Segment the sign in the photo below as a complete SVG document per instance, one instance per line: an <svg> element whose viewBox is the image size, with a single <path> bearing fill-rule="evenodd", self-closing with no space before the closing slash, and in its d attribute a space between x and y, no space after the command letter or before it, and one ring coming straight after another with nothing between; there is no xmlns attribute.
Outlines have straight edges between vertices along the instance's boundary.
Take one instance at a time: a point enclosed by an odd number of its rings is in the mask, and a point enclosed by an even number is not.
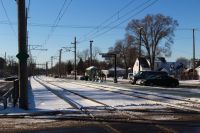
<svg viewBox="0 0 200 133"><path fill-rule="evenodd" d="M25 61L29 56L27 53L21 52L16 55L16 57L21 61Z"/></svg>
<svg viewBox="0 0 200 133"><path fill-rule="evenodd" d="M109 53L101 53L99 54L103 56L101 57L113 57L117 54Z"/></svg>

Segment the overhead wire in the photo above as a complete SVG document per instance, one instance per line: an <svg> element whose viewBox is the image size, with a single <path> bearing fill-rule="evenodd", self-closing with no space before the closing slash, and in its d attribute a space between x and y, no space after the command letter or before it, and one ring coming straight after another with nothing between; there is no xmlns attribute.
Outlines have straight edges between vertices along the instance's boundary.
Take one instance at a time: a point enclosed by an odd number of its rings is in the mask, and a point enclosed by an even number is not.
<svg viewBox="0 0 200 133"><path fill-rule="evenodd" d="M14 29L9 17L6 9L4 5L2 0L0 0L2 6L4 11L9 24L11 29L14 34L15 37L17 37L17 35Z"/></svg>
<svg viewBox="0 0 200 133"><path fill-rule="evenodd" d="M88 36L97 30L97 31L101 28L102 28L103 25L108 22L117 15L119 15L119 13L123 11L125 9L136 1L137 0L133 0L129 1L126 5L121 8L116 12L112 15L106 19L95 28L96 30L95 31L91 31L88 33L82 36L87 37Z"/></svg>
<svg viewBox="0 0 200 133"><path fill-rule="evenodd" d="M60 21L68 9L72 2L72 0L70 0L67 4L67 0L65 0L64 3L63 3L61 8L55 20L54 21L54 22L48 35L47 36L47 37L44 44L48 43L47 42L50 38L54 32Z"/></svg>
<svg viewBox="0 0 200 133"><path fill-rule="evenodd" d="M52 25L50 30L44 42L44 44L42 44L43 46L47 44L47 43L50 39L50 38L53 34L54 33L56 28L64 15L68 9L72 2L72 0L69 0L69 3L68 0L64 0L64 1L58 13L58 16L57 14L55 21L54 19L53 25ZM40 50L39 52L41 52Z"/></svg>
<svg viewBox="0 0 200 133"><path fill-rule="evenodd" d="M29 17L30 10L30 6L31 0L29 0L28 2L27 13Z"/></svg>
<svg viewBox="0 0 200 133"><path fill-rule="evenodd" d="M136 10L147 4L148 4L148 5L138 11L129 17L123 20L119 23L117 25L113 26L109 29L98 34L97 33L99 32L97 32L91 36L90 35L90 39L92 39L96 38L103 35L108 32L116 28L120 25L126 22L135 16L139 14L156 3L157 2L160 0L155 0L152 2L150 1L152 0L150 0L146 2L141 4L132 10L132 11L135 10ZM84 42L88 40L90 40L87 38L83 40L78 43ZM124 18L124 16L127 16L128 13L125 14L125 15L121 17L122 18ZM147 3L151 2L150 4ZM110 25L113 23L108 24ZM108 26L107 24L106 26Z"/></svg>

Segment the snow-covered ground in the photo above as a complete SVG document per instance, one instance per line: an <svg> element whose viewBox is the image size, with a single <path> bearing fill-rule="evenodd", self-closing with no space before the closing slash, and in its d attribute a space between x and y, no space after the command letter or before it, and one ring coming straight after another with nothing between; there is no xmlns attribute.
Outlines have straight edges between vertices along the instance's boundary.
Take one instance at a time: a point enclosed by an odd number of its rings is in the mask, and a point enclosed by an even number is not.
<svg viewBox="0 0 200 133"><path fill-rule="evenodd" d="M25 113L35 113L40 112L57 111L74 111L73 107L66 102L62 99L61 99L48 90L43 86L37 82L32 78L30 78L30 82L31 86L29 86L28 91L28 95L29 99L28 100L28 104L29 110L23 110L18 108L10 107L13 105L11 105L6 109L4 110L2 105L0 105L0 113L1 115L6 114L11 114L20 113L18 114Z"/></svg>
<svg viewBox="0 0 200 133"><path fill-rule="evenodd" d="M82 95L103 103L112 107L117 108L121 108L125 109L136 108L154 108L158 107L161 108L161 106L156 102L146 100L139 98L126 95L119 94L111 92L95 89L96 88L82 85L77 85L77 84L73 82L72 83L60 82L63 80L57 79L56 80L52 78L40 77L41 78L46 81L56 81L53 83L55 83L63 88L73 91ZM81 101L76 101L79 102ZM77 100L76 98L75 100Z"/></svg>
<svg viewBox="0 0 200 133"><path fill-rule="evenodd" d="M78 111L71 104L75 105L78 107L90 108L95 109L101 108L107 106L118 109L162 109L166 108L165 104L161 104L160 102L144 99L138 97L134 97L135 93L136 92L140 93L144 91L136 90L132 91L128 88L118 87L102 84L93 84L89 82L88 83L71 81L66 82L66 80L57 78L58 79L47 77L38 77L41 79L35 78L47 86L45 87L33 78L30 78L29 97L29 110L27 111L16 108L10 107L4 110L0 110L0 115L9 114L32 113L46 111ZM156 95L169 97L179 99L183 99L187 100L189 99L181 96L168 95L157 92L158 93L147 91L144 92L149 95L145 97L149 99L154 99L158 101L181 105L187 102L172 100L174 99L165 99L161 97L157 97ZM174 88L166 88L173 90L181 90L188 91L192 93L200 94L200 89ZM125 95L117 93L112 92L113 90L119 92L125 89L127 94L133 95L134 96ZM197 102L200 102L200 99L191 97L189 100ZM75 93L82 95L80 96L73 93ZM83 97L89 98L87 99ZM139 94L136 95L140 96ZM0 106L2 109L1 105Z"/></svg>
<svg viewBox="0 0 200 133"><path fill-rule="evenodd" d="M31 85L32 93L30 91L29 96L29 109L32 110L40 110L44 111L53 110L64 110L72 108L68 103L61 99L50 91L46 88L40 84L32 78L30 80Z"/></svg>
<svg viewBox="0 0 200 133"><path fill-rule="evenodd" d="M195 85L200 85L200 80L180 80L179 82L182 84Z"/></svg>

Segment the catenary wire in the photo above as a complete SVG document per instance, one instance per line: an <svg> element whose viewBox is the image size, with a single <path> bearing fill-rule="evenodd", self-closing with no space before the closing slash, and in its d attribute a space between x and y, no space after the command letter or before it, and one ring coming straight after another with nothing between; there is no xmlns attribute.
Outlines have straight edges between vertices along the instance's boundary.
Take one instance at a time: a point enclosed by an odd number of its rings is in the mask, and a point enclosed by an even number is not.
<svg viewBox="0 0 200 133"><path fill-rule="evenodd" d="M2 6L8 21L11 29L13 32L15 36L16 38L17 36L17 35L14 29L9 17L6 9L4 5L2 0L0 0Z"/></svg>
<svg viewBox="0 0 200 133"><path fill-rule="evenodd" d="M116 28L120 25L126 22L135 16L139 14L145 10L153 5L160 0L155 0L148 5L143 8L134 14L127 18L122 21L116 25L105 31L98 34L96 34L90 37L90 39L93 39L101 36L112 30ZM85 39L85 40L79 42L79 43L87 41L89 39ZM139 7L140 6L136 7L139 8Z"/></svg>

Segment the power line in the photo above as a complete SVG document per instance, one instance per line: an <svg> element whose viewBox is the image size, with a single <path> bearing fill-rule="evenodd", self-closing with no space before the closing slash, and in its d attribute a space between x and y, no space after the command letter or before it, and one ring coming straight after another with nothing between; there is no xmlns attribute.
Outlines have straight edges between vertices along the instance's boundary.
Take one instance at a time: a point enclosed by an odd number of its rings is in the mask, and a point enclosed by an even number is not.
<svg viewBox="0 0 200 133"><path fill-rule="evenodd" d="M118 14L129 6L137 0L132 0L129 2L124 6L112 15L106 19L99 25L95 28L98 32L98 29L102 28L102 26L106 23L110 21L108 20L110 20L117 15L120 15ZM83 36L88 36L93 33L92 31L88 33ZM94 32L95 32L95 31L94 30Z"/></svg>
<svg viewBox="0 0 200 133"><path fill-rule="evenodd" d="M99 26L91 25L72 25L68 24L70 25L57 25L56 28L64 28L79 29L95 29ZM27 24L31 27L41 27L43 28L56 27L50 24L34 23L29 23ZM175 29L178 31L192 31L193 28L180 27L180 28ZM103 26L102 25L101 30L104 29L108 29L114 27L112 26ZM9 22L5 20L1 20L3 21L0 21L0 24L9 24ZM126 27L123 26L119 27L119 26L115 28L121 29L125 29ZM197 28L196 26L195 31L200 31L200 29L198 26ZM17 25L17 23L15 22L11 22L12 25Z"/></svg>
<svg viewBox="0 0 200 133"><path fill-rule="evenodd" d="M27 14L29 17L30 7L31 0L29 0L27 10Z"/></svg>
<svg viewBox="0 0 200 133"><path fill-rule="evenodd" d="M28 23L29 26L33 27L37 27L50 28L48 27L52 28L51 27L61 28L65 28L80 29L96 29L97 26L93 25L58 25L54 26L50 24L46 24L34 23ZM112 27L109 26L105 26L101 27L101 29L107 29ZM10 24L6 21L0 21L0 24ZM126 28L124 27L117 27L120 29ZM15 25L18 23L13 23L11 24Z"/></svg>
<svg viewBox="0 0 200 133"><path fill-rule="evenodd" d="M125 17L131 13L135 11L143 6L151 1L152 0L149 0L147 1L143 3L142 3L135 8L131 10L126 13L121 17L119 18L121 19ZM117 21L113 21L111 22L107 25L105 26L108 26L116 22ZM94 35L98 33L98 31L94 34L92 35ZM111 28L112 28L112 27L111 26ZM116 27L115 26L115 28L116 28Z"/></svg>
<svg viewBox="0 0 200 133"><path fill-rule="evenodd" d="M200 29L200 28L196 27L196 28L178 28L175 30L184 31L192 31L194 29L195 31L199 31Z"/></svg>
<svg viewBox="0 0 200 133"><path fill-rule="evenodd" d="M46 39L45 40L44 44L42 45L46 44L52 35L54 33L55 29L64 15L67 10L71 4L72 2L72 0L70 0L67 4L67 0L64 0L63 4L62 5L56 18L54 21L49 33L48 34ZM39 53L38 54L39 56Z"/></svg>
<svg viewBox="0 0 200 133"><path fill-rule="evenodd" d="M9 17L5 7L2 0L1 0L1 4L3 8L8 21L11 29L13 32L15 36L16 38L17 36L17 35L14 29Z"/></svg>
<svg viewBox="0 0 200 133"><path fill-rule="evenodd" d="M92 34L94 35L89 38L92 39L93 39L103 35L108 32L116 28L120 25L126 22L135 16L139 14L148 8L155 4L158 0L155 0L140 10L129 17L121 21L121 22L107 30L98 34ZM145 4L144 3L140 5L136 8L135 9L135 10L141 7L141 5L144 5L146 4L150 1L146 2L145 3ZM84 42L88 40L89 39L86 39L82 41L80 42ZM125 16L127 15L126 13Z"/></svg>
<svg viewBox="0 0 200 133"><path fill-rule="evenodd" d="M61 8L55 20L54 21L53 26L52 26L50 31L45 41L45 45L47 42L50 38L53 33L58 25L60 21L68 9L72 2L72 0L70 0L67 4L67 0L65 0L64 3L63 3Z"/></svg>

